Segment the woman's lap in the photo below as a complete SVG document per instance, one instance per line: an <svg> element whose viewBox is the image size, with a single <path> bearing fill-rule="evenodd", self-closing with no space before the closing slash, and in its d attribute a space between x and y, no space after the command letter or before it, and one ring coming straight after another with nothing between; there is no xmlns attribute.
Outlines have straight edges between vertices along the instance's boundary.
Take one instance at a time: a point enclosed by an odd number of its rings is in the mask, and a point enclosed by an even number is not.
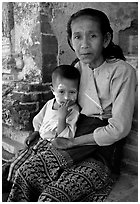
<svg viewBox="0 0 140 204"><path fill-rule="evenodd" d="M47 149L48 140L47 142L47 140L43 140L41 139L37 144L37 145L31 147L21 151L16 159L11 163L9 171L8 180L8 181L12 181L13 182L15 175L16 171L28 160L31 156L35 154L37 149L38 149L38 152L40 152Z"/></svg>
<svg viewBox="0 0 140 204"><path fill-rule="evenodd" d="M39 201L43 200L47 201L50 197L54 196L54 200L58 200L62 201L64 200L69 201L69 199L72 201L79 199L81 195L89 193L93 188L98 189L103 187L107 180L110 174L109 170L102 163L97 161L93 159L89 162L88 160L77 165L74 165L70 168L65 169L61 168L63 165L63 160L58 152L54 151L50 148L32 157L23 165L19 169L15 178L15 184L13 187L9 197L9 201L37 201L39 196Z"/></svg>
<svg viewBox="0 0 140 204"><path fill-rule="evenodd" d="M104 166L101 162L99 162L94 159L87 159L87 160L81 163L63 171L63 172L57 181L53 182L48 186L45 189L40 196L38 200L40 202L45 202L49 201L53 202L57 201L62 202L79 201L84 197L82 196L86 196L94 190L97 191L101 189L105 186L107 181L109 180L110 172L108 168Z"/></svg>
<svg viewBox="0 0 140 204"><path fill-rule="evenodd" d="M59 170L60 170L59 161L59 157L58 157L52 153L52 151L48 148L46 150L31 156L24 164L20 166L20 167L17 171L15 176L14 185L10 194L9 199L14 201L15 200L19 201L17 200L21 199L21 194L26 194L25 195L28 200L26 201L30 200L34 199L34 195L31 194L39 195L42 192L46 185L52 181L58 178ZM32 192L32 188L33 190L34 188L33 193ZM22 200L23 199L23 195L22 196Z"/></svg>

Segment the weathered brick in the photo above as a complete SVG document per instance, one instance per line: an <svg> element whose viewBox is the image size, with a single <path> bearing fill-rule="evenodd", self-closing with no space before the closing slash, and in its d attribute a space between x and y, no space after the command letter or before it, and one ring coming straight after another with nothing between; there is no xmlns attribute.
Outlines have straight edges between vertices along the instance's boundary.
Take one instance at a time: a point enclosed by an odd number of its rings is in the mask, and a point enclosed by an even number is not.
<svg viewBox="0 0 140 204"><path fill-rule="evenodd" d="M41 101L42 99L42 93L40 92L41 93L37 92L31 92L29 93L25 93L23 94L21 102L24 103L28 103L32 102Z"/></svg>
<svg viewBox="0 0 140 204"><path fill-rule="evenodd" d="M22 91L13 91L12 94L11 98L14 100L21 101L22 101L22 96L23 98L24 92Z"/></svg>
<svg viewBox="0 0 140 204"><path fill-rule="evenodd" d="M20 91L24 92L28 92L29 90L29 83L28 82L24 83L26 82L18 82L16 85L15 91L19 91L20 93Z"/></svg>
<svg viewBox="0 0 140 204"><path fill-rule="evenodd" d="M28 85L28 90L32 92L39 91L40 92L49 91L50 89L50 87L51 83L32 83Z"/></svg>
<svg viewBox="0 0 140 204"><path fill-rule="evenodd" d="M39 103L35 102L27 103L21 103L20 101L19 105L19 109L22 110L32 111L36 111L37 107L38 107L37 104Z"/></svg>
<svg viewBox="0 0 140 204"><path fill-rule="evenodd" d="M41 26L41 33L49 34L53 34L53 31L49 22L48 16L46 15L41 14L40 16Z"/></svg>
<svg viewBox="0 0 140 204"><path fill-rule="evenodd" d="M55 97L54 96L52 92L50 91L48 92L43 92L42 95L42 100L46 102L51 99Z"/></svg>
<svg viewBox="0 0 140 204"><path fill-rule="evenodd" d="M41 100L42 100L42 93L36 92L29 92L31 93L24 92L20 92L14 91L12 97L13 100L17 100L21 102L22 103L35 102Z"/></svg>
<svg viewBox="0 0 140 204"><path fill-rule="evenodd" d="M42 33L42 53L45 54L56 54L57 56L58 52L58 43L56 37L53 35L43 35Z"/></svg>
<svg viewBox="0 0 140 204"><path fill-rule="evenodd" d="M132 54L137 54L138 52L138 23L137 19L135 19L131 22L131 26L130 27L125 29L126 30L121 30L119 33L119 44L123 50L123 51L125 55Z"/></svg>
<svg viewBox="0 0 140 204"><path fill-rule="evenodd" d="M11 118L13 122L14 127L18 127L16 129L24 130L28 131L29 130L33 130L33 128L32 121L34 116L39 112L39 108L35 108L37 109L33 111L29 111L29 105L27 109L21 109L19 108L18 110L14 109L11 110L12 114ZM30 108L31 110L31 107Z"/></svg>
<svg viewBox="0 0 140 204"><path fill-rule="evenodd" d="M57 65L57 55L53 54L42 54L42 81L43 83L50 82L51 82L51 77L52 71Z"/></svg>

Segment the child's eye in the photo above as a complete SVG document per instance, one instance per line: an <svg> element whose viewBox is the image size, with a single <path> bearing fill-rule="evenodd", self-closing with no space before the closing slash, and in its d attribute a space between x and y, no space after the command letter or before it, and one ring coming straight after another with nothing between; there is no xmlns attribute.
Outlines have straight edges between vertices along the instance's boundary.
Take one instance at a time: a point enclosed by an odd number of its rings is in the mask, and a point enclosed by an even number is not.
<svg viewBox="0 0 140 204"><path fill-rule="evenodd" d="M64 90L59 90L60 95L61 94L64 94Z"/></svg>
<svg viewBox="0 0 140 204"><path fill-rule="evenodd" d="M95 34L91 34L91 38L95 38L97 36Z"/></svg>
<svg viewBox="0 0 140 204"><path fill-rule="evenodd" d="M70 91L70 94L76 94L78 92L74 91Z"/></svg>

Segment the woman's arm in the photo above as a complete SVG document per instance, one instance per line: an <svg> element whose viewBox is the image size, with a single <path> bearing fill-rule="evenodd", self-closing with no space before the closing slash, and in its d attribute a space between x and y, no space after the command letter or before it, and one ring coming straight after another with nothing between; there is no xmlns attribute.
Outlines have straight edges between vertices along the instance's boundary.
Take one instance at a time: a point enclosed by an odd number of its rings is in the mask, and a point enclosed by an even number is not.
<svg viewBox="0 0 140 204"><path fill-rule="evenodd" d="M90 145L88 144L93 145L97 145L97 144L94 139L93 134L93 133L84 135L74 138L73 145L73 146L84 145Z"/></svg>
<svg viewBox="0 0 140 204"><path fill-rule="evenodd" d="M136 77L134 68L133 68L126 64L126 66L120 66L116 71L116 72L113 77L111 82L110 87L112 94L112 117L108 120L109 124L106 126L97 128L94 132L93 135L95 140L98 145L103 146L110 145L119 140L127 136L131 129L132 122L134 109L135 101L135 99Z"/></svg>
<svg viewBox="0 0 140 204"><path fill-rule="evenodd" d="M51 144L55 146L56 148L61 149L67 149L78 146L87 145L97 145L93 137L93 134L89 134L81 136L74 138L64 138L60 137L56 138L55 139L51 141Z"/></svg>

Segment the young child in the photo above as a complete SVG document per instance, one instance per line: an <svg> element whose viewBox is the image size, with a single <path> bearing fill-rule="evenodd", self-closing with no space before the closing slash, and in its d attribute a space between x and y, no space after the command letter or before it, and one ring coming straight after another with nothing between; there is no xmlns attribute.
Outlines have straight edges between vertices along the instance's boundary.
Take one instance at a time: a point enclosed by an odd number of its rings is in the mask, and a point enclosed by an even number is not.
<svg viewBox="0 0 140 204"><path fill-rule="evenodd" d="M47 102L39 113L34 117L33 121L33 125L35 132L27 139L26 143L30 145L31 141L35 139L35 137L40 135L41 138L49 140L53 139L56 137L61 137L70 138L74 137L76 129L76 124L79 114L79 108L77 104L77 99L79 86L80 76L79 71L73 67L69 65L61 65L54 70L52 74L52 85L51 89L55 97L55 98Z"/></svg>
<svg viewBox="0 0 140 204"><path fill-rule="evenodd" d="M44 144L47 143L57 137L72 138L75 136L76 128L76 123L78 119L79 115L79 107L77 104L77 99L79 87L80 78L80 74L77 69L70 65L60 65L53 70L52 75L52 85L51 89L55 97L47 102L37 115L34 117L33 122L34 132L27 138L25 142L28 147L33 146L27 152L27 150L22 153L11 165L9 173L8 180L11 180L11 175L13 178L15 172L23 163L25 161L33 154L36 149L36 152L39 146L40 150L41 152L41 144L45 150ZM35 146L35 141L37 143Z"/></svg>

